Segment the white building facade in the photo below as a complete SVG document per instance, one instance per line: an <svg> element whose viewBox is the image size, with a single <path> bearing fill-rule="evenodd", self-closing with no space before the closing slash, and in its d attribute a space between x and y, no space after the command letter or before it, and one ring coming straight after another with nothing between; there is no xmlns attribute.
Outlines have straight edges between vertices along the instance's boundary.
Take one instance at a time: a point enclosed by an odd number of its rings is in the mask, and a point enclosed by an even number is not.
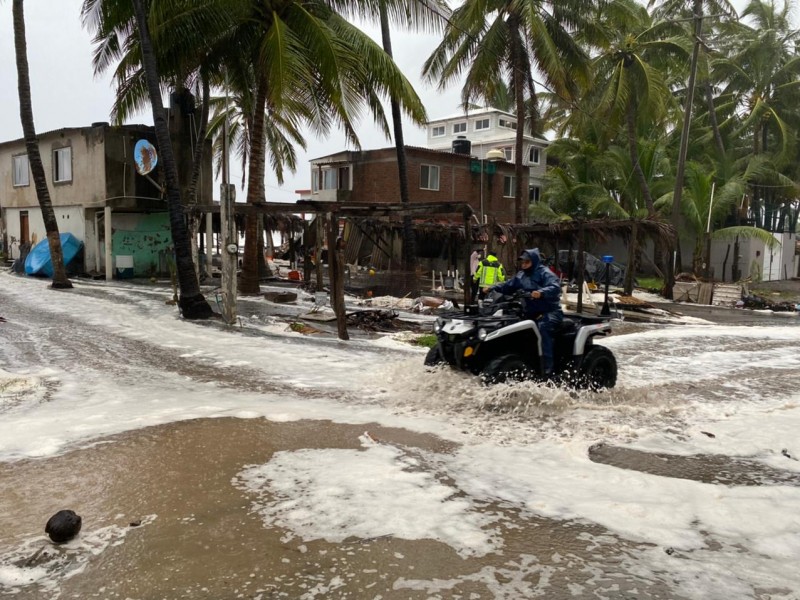
<svg viewBox="0 0 800 600"><path fill-rule="evenodd" d="M516 131L518 124L517 118L512 114L495 108L478 108L467 112L458 113L428 122L427 129L427 146L432 149L441 150L451 150L458 153L467 153L479 159L485 159L488 152L496 148L504 152L506 161L516 163L515 148ZM545 138L525 134L523 140L523 152L522 163L529 168L529 202L537 202L543 189L546 167L546 156L549 143Z"/></svg>

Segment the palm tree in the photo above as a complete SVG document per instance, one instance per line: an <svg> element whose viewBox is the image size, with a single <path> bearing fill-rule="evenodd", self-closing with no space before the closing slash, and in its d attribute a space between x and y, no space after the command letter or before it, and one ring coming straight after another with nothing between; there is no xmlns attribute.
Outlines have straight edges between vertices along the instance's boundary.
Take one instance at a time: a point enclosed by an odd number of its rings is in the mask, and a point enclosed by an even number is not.
<svg viewBox="0 0 800 600"><path fill-rule="evenodd" d="M51 287L64 289L73 287L66 274L58 226L50 197L36 134L33 115L28 62L23 0L14 0L12 8L13 14L14 39L18 80L18 90L21 122L31 171L48 241L54 274Z"/></svg>
<svg viewBox="0 0 800 600"><path fill-rule="evenodd" d="M389 57L393 58L390 24L390 15L394 22L414 28L439 28L450 12L445 4L436 0L410 0L403 5L398 3L391 3L381 0L378 4L378 19L380 26L383 49ZM395 148L397 157L400 199L402 204L408 204L410 200L406 157L400 101L392 95L390 101ZM411 215L403 215L403 261L406 269L411 270L416 266L416 238ZM356 13L367 17L372 16L370 3L351 6L358 9Z"/></svg>
<svg viewBox="0 0 800 600"><path fill-rule="evenodd" d="M671 95L664 74L667 62L670 58L687 56L685 40L674 34L675 26L664 22L654 22L646 8L631 0L615 0L606 7L605 19L596 30L594 42L601 49L594 61L596 83L601 94L598 103L598 113L607 119L611 127L624 125L633 171L650 215L655 214L654 200L639 158L638 131L642 119L652 123L664 116Z"/></svg>
<svg viewBox="0 0 800 600"><path fill-rule="evenodd" d="M734 240L751 238L759 240L772 248L778 243L771 234L759 228L747 226L734 226L715 229L715 225L724 221L731 212L739 203L746 192L748 181L774 176L768 161L755 158L748 161L745 170L737 174L726 172L726 164L719 165L719 170L711 168L707 165L692 161L687 164L687 176L682 196L682 212L685 222L694 234L695 240L692 262L694 273L700 274L702 262L708 263L710 257L704 254L704 242L710 250L710 240ZM666 211L670 209L673 201L671 192L658 199L657 207Z"/></svg>
<svg viewBox="0 0 800 600"><path fill-rule="evenodd" d="M254 91L248 111L249 158L247 201L253 204L265 201L264 177L266 116L269 112L287 117L302 107L301 120L310 125L315 134L325 135L335 126L341 127L350 142L359 147L354 120L363 112L369 112L388 137L389 131L381 103L381 98L393 96L401 100L403 109L417 124L426 121L425 111L411 85L381 48L333 9L337 6L318 0L293 0L271 6L254 0L163 0L152 15L154 36L158 43L159 60L170 67L168 75L179 65L184 72L209 60L217 73L245 73L242 63L251 65L252 76L247 85ZM85 0L85 10L101 5L105 14L120 17L106 31L116 28L117 35L98 39L98 50L104 57L122 56L119 69L137 64L137 49L129 42L131 27L124 19L125 2L117 0ZM246 219L246 238L240 292L256 294L259 290L258 266L261 243L257 218ZM136 91L132 84L120 92ZM112 62L105 58L105 66Z"/></svg>
<svg viewBox="0 0 800 600"><path fill-rule="evenodd" d="M742 13L743 19L750 18L754 23L753 27L740 23L730 29L738 34L731 41L727 58L713 62L715 75L724 84L723 93L736 100L735 113L731 118L738 126L738 133L750 136L752 154L770 154L780 169L791 169L796 161L796 139L800 124L796 111L800 96L800 56L796 53L800 41L800 32L792 27L790 21L792 2L787 2L779 6L772 0L751 0ZM752 204L758 225L774 231L783 229L791 210L787 203L794 199L781 196L782 190L764 186L754 180Z"/></svg>
<svg viewBox="0 0 800 600"><path fill-rule="evenodd" d="M213 312L200 291L197 275L192 262L190 241L187 226L184 217L177 167L174 159L165 110L162 103L160 81L155 55L150 38L147 13L143 0L133 0L133 5L141 47L141 58L152 107L154 126L165 174L171 231L175 250L177 274L180 288L179 306L184 317L188 319L204 319L212 316Z"/></svg>
<svg viewBox="0 0 800 600"><path fill-rule="evenodd" d="M466 0L453 14L445 30L443 40L423 65L423 73L428 80L437 81L440 88L446 87L465 73L466 77L462 91L462 102L465 110L476 100L488 101L496 97L498 89L509 80L518 122L515 141L515 213L518 223L524 220L523 207L527 198L527 178L523 163L525 126L532 133L538 130L538 104L532 72L534 67L542 74L548 87L564 98L572 98L580 84L587 83L586 55L571 35L571 30L582 25L586 12L586 2L575 0L550 1L546 0Z"/></svg>

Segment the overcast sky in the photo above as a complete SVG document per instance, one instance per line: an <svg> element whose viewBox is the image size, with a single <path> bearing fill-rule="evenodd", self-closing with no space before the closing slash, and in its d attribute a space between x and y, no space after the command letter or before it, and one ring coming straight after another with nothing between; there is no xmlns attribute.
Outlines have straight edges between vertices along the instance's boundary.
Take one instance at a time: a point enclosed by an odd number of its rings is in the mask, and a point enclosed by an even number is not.
<svg viewBox="0 0 800 600"><path fill-rule="evenodd" d="M80 20L81 0L26 0L25 5L28 53L36 129L41 132L58 128L87 126L95 121L108 121L114 95L109 77L97 78L92 73L90 33L82 27ZM433 35L394 32L393 37L395 60L414 85L426 106L430 118L435 119L458 111L459 89L454 87L442 93L421 81L419 75L423 63L437 43L437 37ZM22 137L18 108L17 79L14 58L12 15L12 2L0 2L0 55L3 59L0 76L0 142ZM308 160L341 150L346 146L341 134L333 134L327 139L317 139L307 136L308 151L303 152L298 149L298 173L287 176L285 184L279 188L272 175L267 180L267 197L269 201L294 201L297 197L293 190L310 187ZM361 123L358 131L364 148L378 148L392 145L373 125L368 116ZM426 135L424 130L407 123L404 130L406 145L426 145ZM152 118L148 112L137 116L132 122L152 124ZM379 40L379 31L375 27L368 32ZM234 177L238 171L237 186L241 179L241 172L232 165ZM740 9L745 5L744 0L735 0L734 4ZM243 199L244 195L240 189L237 198Z"/></svg>

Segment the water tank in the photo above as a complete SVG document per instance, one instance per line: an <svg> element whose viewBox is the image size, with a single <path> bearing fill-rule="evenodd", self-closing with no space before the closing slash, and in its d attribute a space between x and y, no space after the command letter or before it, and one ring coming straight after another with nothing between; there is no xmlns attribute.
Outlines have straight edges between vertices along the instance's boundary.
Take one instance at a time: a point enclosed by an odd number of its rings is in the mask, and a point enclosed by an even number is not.
<svg viewBox="0 0 800 600"><path fill-rule="evenodd" d="M471 141L464 136L459 136L452 141L452 152L456 154L467 155L469 156L471 153Z"/></svg>

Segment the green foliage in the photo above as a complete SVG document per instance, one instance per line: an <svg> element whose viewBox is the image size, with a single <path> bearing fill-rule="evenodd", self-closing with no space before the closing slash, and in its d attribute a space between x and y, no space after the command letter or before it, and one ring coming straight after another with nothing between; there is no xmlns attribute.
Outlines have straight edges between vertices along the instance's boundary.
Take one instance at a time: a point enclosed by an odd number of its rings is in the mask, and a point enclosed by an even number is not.
<svg viewBox="0 0 800 600"><path fill-rule="evenodd" d="M638 287L646 290L660 293L664 286L664 280L660 278L656 277L638 277L636 278L638 285Z"/></svg>
<svg viewBox="0 0 800 600"><path fill-rule="evenodd" d="M437 343L437 339L436 335L432 334L427 334L412 339L410 342L415 345L430 348L434 347Z"/></svg>

